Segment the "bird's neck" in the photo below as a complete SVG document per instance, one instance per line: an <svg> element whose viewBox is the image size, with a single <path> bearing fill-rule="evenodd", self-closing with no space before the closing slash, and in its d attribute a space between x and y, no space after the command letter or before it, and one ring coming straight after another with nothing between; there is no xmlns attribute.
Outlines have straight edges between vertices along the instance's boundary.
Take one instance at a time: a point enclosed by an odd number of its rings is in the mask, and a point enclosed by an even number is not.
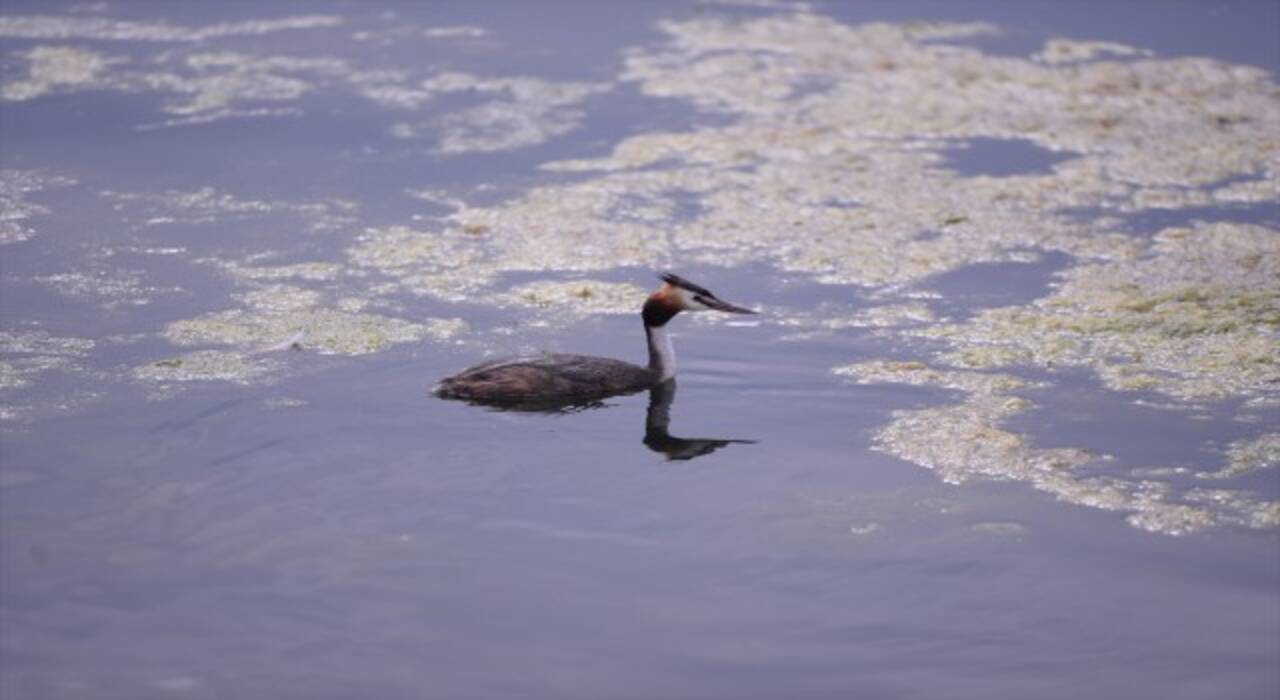
<svg viewBox="0 0 1280 700"><path fill-rule="evenodd" d="M658 376L659 381L665 381L674 377L676 373L676 358L669 334L665 325L654 326L646 324L645 328L647 340L649 357L649 369Z"/></svg>

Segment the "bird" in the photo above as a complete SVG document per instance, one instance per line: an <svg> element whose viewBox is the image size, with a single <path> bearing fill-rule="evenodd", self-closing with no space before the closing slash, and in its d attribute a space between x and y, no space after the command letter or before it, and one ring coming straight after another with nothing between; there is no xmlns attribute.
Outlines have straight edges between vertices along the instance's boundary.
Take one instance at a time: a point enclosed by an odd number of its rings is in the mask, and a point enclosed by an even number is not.
<svg viewBox="0 0 1280 700"><path fill-rule="evenodd" d="M572 354L542 352L494 360L473 366L440 381L431 391L438 397L509 407L529 406L534 409L561 404L587 403L610 397L649 389L676 377L676 357L666 325L679 313L711 310L735 314L756 314L754 310L725 302L703 287L670 272L659 275L663 284L646 299L641 310L648 351L648 365L644 366L609 358Z"/></svg>

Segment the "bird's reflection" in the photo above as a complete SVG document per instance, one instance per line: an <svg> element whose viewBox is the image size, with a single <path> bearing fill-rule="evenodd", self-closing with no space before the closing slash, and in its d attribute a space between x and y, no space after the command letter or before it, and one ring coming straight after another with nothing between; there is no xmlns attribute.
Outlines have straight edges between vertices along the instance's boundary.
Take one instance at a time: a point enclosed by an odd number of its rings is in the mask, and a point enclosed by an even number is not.
<svg viewBox="0 0 1280 700"><path fill-rule="evenodd" d="M669 432L670 412L676 391L676 379L670 379L651 388L646 418L645 431L643 442L649 449L666 455L668 460L688 460L707 455L730 444L754 444L755 440L708 438L683 438L672 436Z"/></svg>
<svg viewBox="0 0 1280 700"><path fill-rule="evenodd" d="M730 444L755 444L756 440L719 438L682 438L671 435L669 431L671 408L676 392L676 381L674 378L651 387L646 415L643 444L651 450L665 455L668 460L677 461L688 460L707 455ZM611 397L600 397L592 399L505 402L471 401L467 403L496 411L561 415L576 413L611 406L604 400Z"/></svg>

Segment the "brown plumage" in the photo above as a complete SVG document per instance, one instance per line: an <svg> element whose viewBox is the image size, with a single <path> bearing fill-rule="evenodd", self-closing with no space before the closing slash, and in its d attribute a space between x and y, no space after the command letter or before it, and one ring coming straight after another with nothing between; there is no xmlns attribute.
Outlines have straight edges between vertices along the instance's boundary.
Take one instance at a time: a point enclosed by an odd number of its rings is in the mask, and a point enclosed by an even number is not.
<svg viewBox="0 0 1280 700"><path fill-rule="evenodd" d="M508 358L474 366L441 381L434 392L440 397L482 401L518 400L543 396L587 399L640 391L656 383L658 375L648 368L617 360L573 354L542 353Z"/></svg>

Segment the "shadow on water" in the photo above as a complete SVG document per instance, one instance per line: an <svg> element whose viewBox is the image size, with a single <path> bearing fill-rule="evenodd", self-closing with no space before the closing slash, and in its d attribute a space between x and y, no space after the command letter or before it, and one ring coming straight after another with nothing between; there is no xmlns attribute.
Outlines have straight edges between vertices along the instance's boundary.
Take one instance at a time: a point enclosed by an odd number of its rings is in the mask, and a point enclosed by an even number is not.
<svg viewBox="0 0 1280 700"><path fill-rule="evenodd" d="M676 381L672 379L654 386L650 391L650 397L646 415L645 434L643 442L649 449L664 454L668 460L675 461L689 460L710 454L715 451L730 444L755 444L756 440L709 438L683 438L674 436L669 433L670 411L677 389Z"/></svg>
<svg viewBox="0 0 1280 700"><path fill-rule="evenodd" d="M671 409L677 390L676 379L670 379L652 387L649 391L649 400L646 413L643 444L651 450L664 455L668 461L685 461L708 455L730 444L756 444L757 440L729 438L683 438L672 435L669 431ZM587 399L577 398L570 400L527 400L511 402L471 400L468 404L492 411L529 413L564 416L613 406L604 400L625 393Z"/></svg>

